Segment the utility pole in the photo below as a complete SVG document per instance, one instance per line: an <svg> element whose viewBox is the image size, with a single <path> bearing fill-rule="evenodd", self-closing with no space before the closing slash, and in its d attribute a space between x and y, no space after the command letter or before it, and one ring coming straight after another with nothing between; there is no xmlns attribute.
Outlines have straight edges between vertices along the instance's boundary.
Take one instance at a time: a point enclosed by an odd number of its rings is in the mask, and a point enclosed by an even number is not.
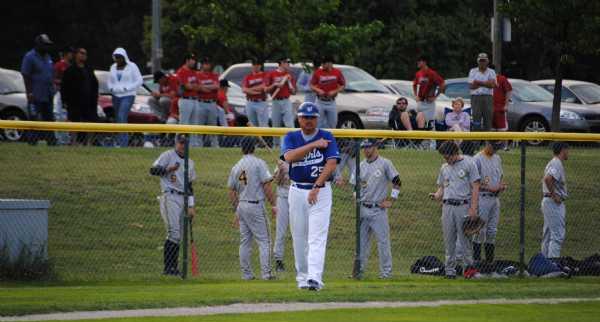
<svg viewBox="0 0 600 322"><path fill-rule="evenodd" d="M500 13L498 8L502 1L502 0L493 0L494 10L494 15L492 29L493 38L492 36L493 50L492 54L493 58L493 63L495 66L495 70L498 75L502 72L502 45L504 40L502 33L503 23L503 19Z"/></svg>
<svg viewBox="0 0 600 322"><path fill-rule="evenodd" d="M161 8L160 4L161 0L152 0L152 42L151 59L152 73L153 73L161 69L162 48L161 39L161 31L160 27L161 13Z"/></svg>

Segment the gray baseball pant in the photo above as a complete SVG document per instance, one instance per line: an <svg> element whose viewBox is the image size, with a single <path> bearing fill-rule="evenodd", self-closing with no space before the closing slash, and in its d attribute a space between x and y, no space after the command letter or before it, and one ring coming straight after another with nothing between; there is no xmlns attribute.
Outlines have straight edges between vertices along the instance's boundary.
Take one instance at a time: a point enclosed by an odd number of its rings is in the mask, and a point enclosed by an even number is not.
<svg viewBox="0 0 600 322"><path fill-rule="evenodd" d="M254 275L251 266L252 240L255 239L258 244L262 277L264 279L269 279L271 276L270 251L270 238L268 225L269 225L264 208L263 200L256 204L240 201L237 209L237 213L239 217L240 235L240 246L239 250L241 273L242 271L242 278L246 280L253 279Z"/></svg>
<svg viewBox="0 0 600 322"><path fill-rule="evenodd" d="M276 231L276 235L273 252L275 260L283 260L284 256L285 244L285 240L287 236L289 224L289 205L287 196L281 196L277 198L277 210Z"/></svg>
<svg viewBox="0 0 600 322"><path fill-rule="evenodd" d="M555 258L560 257L561 246L565 238L566 222L566 209L564 203L557 204L553 199L546 197L542 199L541 208L544 217L543 234L541 246L541 253L547 258Z"/></svg>
<svg viewBox="0 0 600 322"><path fill-rule="evenodd" d="M340 156L340 161L337 167L336 166L335 174L334 176L336 180L342 178L343 174L343 171L346 166L348 167L349 175L350 178L354 173L355 175L356 164L356 160L355 158L350 156L350 154L346 153L341 153Z"/></svg>
<svg viewBox="0 0 600 322"><path fill-rule="evenodd" d="M160 213L166 229L167 235L167 239L174 243L179 244L182 236L181 230L183 218L184 197L181 195L168 193L164 193L163 195L158 197L160 206Z"/></svg>
<svg viewBox="0 0 600 322"><path fill-rule="evenodd" d="M500 208L500 201L498 197L484 196L480 196L479 201L479 215L481 219L485 221L485 226L481 230L479 234L474 237L474 241L481 244L482 243L495 244L498 222L499 224Z"/></svg>
<svg viewBox="0 0 600 322"><path fill-rule="evenodd" d="M462 251L464 265L469 266L473 265L472 252L472 241L468 238L465 237L463 230L463 224L468 214L469 203L467 204L456 206L444 204L442 208L442 224L445 247L445 269L446 275L456 276L456 270L457 242Z"/></svg>
<svg viewBox="0 0 600 322"><path fill-rule="evenodd" d="M472 118L473 120L474 130L486 131L490 131L492 127L493 105L493 95L472 95L471 98Z"/></svg>
<svg viewBox="0 0 600 322"><path fill-rule="evenodd" d="M391 276L392 272L392 262L391 247L389 231L389 221L386 209L377 207L369 208L361 205L360 232L360 254L361 272L365 271L370 253L371 239L371 234L375 235L377 243L379 262L380 278L387 278Z"/></svg>

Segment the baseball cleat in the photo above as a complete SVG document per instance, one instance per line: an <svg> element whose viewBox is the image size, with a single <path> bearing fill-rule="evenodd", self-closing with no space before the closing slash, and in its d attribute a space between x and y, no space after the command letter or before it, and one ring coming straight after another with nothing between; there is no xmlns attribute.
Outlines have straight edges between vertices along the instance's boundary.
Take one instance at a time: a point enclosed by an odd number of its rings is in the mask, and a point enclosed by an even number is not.
<svg viewBox="0 0 600 322"><path fill-rule="evenodd" d="M276 272L283 272L285 271L285 267L283 261L281 260L276 260L276 266L275 268Z"/></svg>
<svg viewBox="0 0 600 322"><path fill-rule="evenodd" d="M310 279L312 280L308 280L308 290L313 291L319 291L321 287L317 281Z"/></svg>

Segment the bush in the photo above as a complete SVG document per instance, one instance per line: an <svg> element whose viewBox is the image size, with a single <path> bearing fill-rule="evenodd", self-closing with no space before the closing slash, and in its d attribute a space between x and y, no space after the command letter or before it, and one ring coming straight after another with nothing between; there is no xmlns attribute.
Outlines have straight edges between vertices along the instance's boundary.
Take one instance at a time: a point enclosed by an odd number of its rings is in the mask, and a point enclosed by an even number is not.
<svg viewBox="0 0 600 322"><path fill-rule="evenodd" d="M51 260L44 258L44 251L48 245L43 245L37 253L32 252L26 245L22 247L18 257L15 261L11 261L10 258L8 243L4 242L4 247L0 248L0 281L17 281L50 280L55 278L54 270L54 266Z"/></svg>

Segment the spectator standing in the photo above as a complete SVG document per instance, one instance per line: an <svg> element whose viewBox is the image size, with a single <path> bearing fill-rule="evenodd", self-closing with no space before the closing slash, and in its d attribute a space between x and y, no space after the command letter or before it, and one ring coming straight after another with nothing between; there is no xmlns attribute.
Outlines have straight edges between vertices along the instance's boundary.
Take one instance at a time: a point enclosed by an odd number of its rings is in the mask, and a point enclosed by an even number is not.
<svg viewBox="0 0 600 322"><path fill-rule="evenodd" d="M272 109L271 118L273 127L282 127L290 128L294 127L294 119L291 102L289 98L292 95L296 93L296 82L290 71L290 64L291 60L288 58L283 58L278 61L278 68L270 73L267 78L267 86L266 91L271 93L272 99ZM279 146L279 139L277 136L274 140L275 145Z"/></svg>
<svg viewBox="0 0 600 322"><path fill-rule="evenodd" d="M332 56L326 56L323 60L323 66L315 71L311 80L311 88L317 95L316 104L321 114L319 127L335 129L337 126L337 120L338 118L336 104L335 100L338 93L342 91L345 87L345 78L339 69L333 67L334 60Z"/></svg>
<svg viewBox="0 0 600 322"><path fill-rule="evenodd" d="M311 80L314 72L320 68L321 64L320 59L316 58L312 62L312 67L308 65L304 65L304 67L298 78L297 86L299 90L305 93L304 101L309 102L316 103L316 96L315 92L311 89Z"/></svg>
<svg viewBox="0 0 600 322"><path fill-rule="evenodd" d="M54 64L54 81L56 93L54 96L53 106L54 120L63 122L67 120L67 112L63 104L61 93L61 84L64 73L68 67L72 64L76 50L71 46L66 46L60 53L60 60ZM62 145L70 142L69 134L66 132L56 132L57 143Z"/></svg>
<svg viewBox="0 0 600 322"><path fill-rule="evenodd" d="M185 56L184 64L178 69L177 74L178 79L182 92L182 96L178 99L179 117L180 124L199 124L195 122L199 119L198 94L198 82L196 69L197 65L197 59L195 54L190 53ZM200 146L200 142L197 135L190 135L190 146Z"/></svg>
<svg viewBox="0 0 600 322"><path fill-rule="evenodd" d="M228 102L227 95L229 87L230 87L229 82L225 79L219 80L219 88L217 100L217 104L219 108L218 111L218 125L226 127L231 126L235 126L235 117Z"/></svg>
<svg viewBox="0 0 600 322"><path fill-rule="evenodd" d="M87 66L87 50L84 48L77 48L74 63L67 68L62 79L61 94L62 98L67 110L68 119L73 122L98 122L97 110L98 92L98 81L92 69ZM82 143L90 143L91 136L84 133L74 133L71 138L71 144Z"/></svg>
<svg viewBox="0 0 600 322"><path fill-rule="evenodd" d="M492 129L495 131L508 131L508 110L512 94L512 86L507 77L501 74L497 74L496 79L497 86L493 89L493 112ZM504 141L504 149L508 151L508 141ZM490 65L490 68L494 69L493 65Z"/></svg>
<svg viewBox="0 0 600 322"><path fill-rule="evenodd" d="M34 39L35 47L24 55L22 62L21 71L25 85L27 98L29 119L36 121L54 121L53 108L53 98L55 93L53 64L49 52L53 43L47 34L40 34ZM35 144L41 139L46 141L48 145L56 145L56 139L53 132L30 132L26 133L26 139L28 143Z"/></svg>
<svg viewBox="0 0 600 322"><path fill-rule="evenodd" d="M201 71L197 72L198 84L198 109L199 113L194 115L200 117L193 123L204 125L217 126L218 109L217 102L219 86L219 82L218 75L212 71L212 64L209 58L204 57L201 62ZM218 137L214 135L207 135L204 137L210 141L210 146L215 147L219 147ZM200 146L204 146L204 141L200 140Z"/></svg>
<svg viewBox="0 0 600 322"><path fill-rule="evenodd" d="M473 121L475 129L482 131L490 131L492 127L493 105L493 89L497 86L496 81L496 74L494 70L488 67L489 61L487 53L480 53L477 58L478 67L471 69L468 76L468 81L470 90Z"/></svg>
<svg viewBox="0 0 600 322"><path fill-rule="evenodd" d="M420 56L417 61L417 66L419 69L416 73L413 82L413 93L417 102L417 112L423 112L427 122L433 120L435 115L435 101L440 93L443 93L445 89L445 81L437 72L428 66L428 58L425 56Z"/></svg>
<svg viewBox="0 0 600 322"><path fill-rule="evenodd" d="M148 100L148 104L157 116L160 118L161 122L166 122L173 102L177 96L178 86L177 78L171 75L168 75L161 71L156 71L153 75L154 83L158 84L158 91L153 91L150 98Z"/></svg>
<svg viewBox="0 0 600 322"><path fill-rule="evenodd" d="M143 81L139 68L134 62L130 61L125 49L118 47L113 53L113 58L114 62L110 68L110 72L107 83L108 88L112 95L112 101L117 123L127 123L129 113L134 102L136 94ZM128 147L129 138L127 133L118 134L118 147Z"/></svg>
<svg viewBox="0 0 600 322"><path fill-rule="evenodd" d="M246 95L247 101L246 110L248 119L252 126L268 127L268 122L269 118L266 100L267 75L262 70L263 63L257 59L253 59L251 63L252 65L252 69L250 74L246 75L242 82L242 90Z"/></svg>

